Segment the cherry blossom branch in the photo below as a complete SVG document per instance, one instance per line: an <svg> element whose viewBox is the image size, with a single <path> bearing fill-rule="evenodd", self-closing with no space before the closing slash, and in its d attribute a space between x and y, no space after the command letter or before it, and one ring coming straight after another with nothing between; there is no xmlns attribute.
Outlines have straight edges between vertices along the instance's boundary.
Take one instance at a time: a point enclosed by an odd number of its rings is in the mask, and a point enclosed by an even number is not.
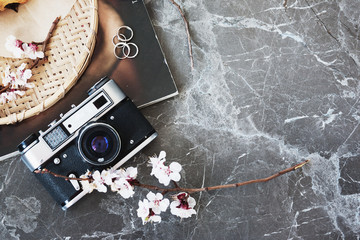
<svg viewBox="0 0 360 240"><path fill-rule="evenodd" d="M47 56L45 54L46 47L52 35L53 31L54 31L56 26L60 20L60 17L56 17L56 18L53 22L45 39L43 42L33 42L33 44L40 45L42 45L42 51L44 54L44 59L47 59ZM36 58L36 59L32 64L30 67L30 69L34 68L38 63L40 59L38 58Z"/></svg>
<svg viewBox="0 0 360 240"><path fill-rule="evenodd" d="M130 184L134 186L162 192L163 195L169 192L183 192L192 193L205 191L209 191L221 189L232 188L246 185L254 183L266 182L278 177L282 175L298 169L302 167L311 160L307 160L288 168L281 171L268 177L259 179L251 180L246 181L237 183L207 187L199 188L185 188L179 187L175 181L173 181L175 188L162 188L157 186L144 184L141 183L135 179L130 181ZM56 177L60 177L66 180L88 181L90 182L94 180L91 178L73 178L57 174L45 168L41 170L36 170L35 173L50 174Z"/></svg>
<svg viewBox="0 0 360 240"><path fill-rule="evenodd" d="M258 179L241 182L232 184L220 185L208 187L200 188L182 188L177 186L177 187L169 189L165 188L161 188L156 186L150 185L142 184L136 181L132 182L131 184L135 186L152 190L161 191L163 195L164 194L168 192L185 192L190 193L206 191L218 190L219 189L232 188L246 185L254 183L265 182L269 181L282 175L295 170L302 167L309 162L311 161L307 160L303 162L286 169L279 172L275 174L265 178Z"/></svg>
<svg viewBox="0 0 360 240"><path fill-rule="evenodd" d="M163 163L166 161L166 152L162 150L158 156L149 157L149 164L153 167L150 175L154 175L158 179L160 183L168 186L172 181L174 188L164 188L152 185L142 184L136 179L137 173L137 168L129 166L126 170L121 168L120 169L96 170L93 172L88 171L79 178L73 178L54 173L47 169L37 170L34 173L45 174L50 174L56 177L60 177L66 180L76 180L81 182L83 192L90 193L95 189L100 192L106 193L109 186L112 192L116 192L126 199L131 198L134 194L134 188L135 186L152 190L159 191L156 194L151 191L149 191L144 200L138 202L139 207L136 214L142 219L144 225L148 222L161 222L161 212L165 212L169 206L171 214L183 218L188 218L197 213L194 208L196 204L196 200L190 196L191 193L237 187L254 183L265 182L302 167L311 160L307 160L281 171L268 177L231 184L220 185L200 188L185 188L179 187L177 183L181 177L179 173L182 169L181 165L176 162L172 162L168 166ZM171 205L169 199L162 197L169 192L179 192L171 196L172 200Z"/></svg>
<svg viewBox="0 0 360 240"><path fill-rule="evenodd" d="M190 59L191 63L191 68L194 69L194 63L192 51L191 36L190 38L189 24L186 18L184 13L181 8L179 4L174 1L176 0L169 0L173 5L177 7L178 10L181 15L185 25L187 37L189 52Z"/></svg>
<svg viewBox="0 0 360 240"><path fill-rule="evenodd" d="M32 69L38 64L41 58L47 59L47 56L45 54L46 47L52 35L54 30L60 19L58 16L53 22L44 41L39 43L31 42L33 43L25 43L20 40L16 39L16 36L9 35L6 41L5 46L9 51L13 53L14 57L19 58L29 58L34 60L30 66L26 69L26 63L22 63L19 67L16 68L16 73L15 71L11 71L10 66L7 66L2 77L0 87L0 103L4 103L15 100L19 96L24 95L27 88L32 88L36 85L30 83L32 75ZM42 51L37 51L38 45L42 45Z"/></svg>

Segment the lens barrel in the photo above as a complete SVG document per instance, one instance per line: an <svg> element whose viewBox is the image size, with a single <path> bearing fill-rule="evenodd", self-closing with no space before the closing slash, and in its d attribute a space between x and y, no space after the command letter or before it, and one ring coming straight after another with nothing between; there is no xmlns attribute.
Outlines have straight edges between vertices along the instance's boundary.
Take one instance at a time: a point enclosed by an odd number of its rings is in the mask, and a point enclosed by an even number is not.
<svg viewBox="0 0 360 240"><path fill-rule="evenodd" d="M80 133L78 139L78 148L80 153L84 160L93 165L106 165L112 162L118 155L120 151L121 147L121 140L119 135L115 129L111 126L107 124L103 123L91 123L84 128Z"/></svg>

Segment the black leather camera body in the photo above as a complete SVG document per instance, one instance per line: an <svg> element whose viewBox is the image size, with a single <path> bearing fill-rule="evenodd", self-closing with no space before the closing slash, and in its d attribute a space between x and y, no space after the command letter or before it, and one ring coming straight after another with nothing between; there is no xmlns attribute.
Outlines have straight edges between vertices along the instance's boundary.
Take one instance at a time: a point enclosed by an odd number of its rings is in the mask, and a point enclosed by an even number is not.
<svg viewBox="0 0 360 240"><path fill-rule="evenodd" d="M46 131L32 134L18 146L23 161L31 171L46 169L57 174L73 178L77 178L89 171L112 168L117 169L153 140L157 135L156 131L127 96L122 91L114 81L105 77L93 86L88 92L89 97L65 114L61 116L60 120L52 122ZM64 210L71 206L88 193L81 189L81 182L74 180L67 180L48 174L42 174L34 173L35 175Z"/></svg>

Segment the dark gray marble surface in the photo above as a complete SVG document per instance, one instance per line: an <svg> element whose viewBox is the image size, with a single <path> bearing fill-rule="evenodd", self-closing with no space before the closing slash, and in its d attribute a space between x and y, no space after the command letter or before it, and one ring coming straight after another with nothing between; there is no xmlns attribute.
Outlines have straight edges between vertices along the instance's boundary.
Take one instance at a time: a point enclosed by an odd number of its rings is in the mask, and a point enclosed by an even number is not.
<svg viewBox="0 0 360 240"><path fill-rule="evenodd" d="M179 96L141 110L159 132L159 137L125 166L138 166L141 182L156 183L148 174L150 170L146 165L147 156L167 150L168 161L177 161L183 165L181 186L196 187L232 183L268 176L306 159L312 162L303 168L265 183L250 185L239 188L195 194L197 216L181 220L168 212L162 215L162 223L143 225L136 213L139 199L143 199L148 191L138 190L133 199L125 200L114 193L92 193L65 213L35 180L17 156L0 162L0 239L223 239L359 239L360 233L360 109L359 94L360 37L359 33L360 13L360 2L355 0L317 1L312 0L264 1L260 0L196 1L179 1L189 22L193 43L195 69L191 71L184 24L176 8L167 0L146 0L147 7L180 92Z"/></svg>

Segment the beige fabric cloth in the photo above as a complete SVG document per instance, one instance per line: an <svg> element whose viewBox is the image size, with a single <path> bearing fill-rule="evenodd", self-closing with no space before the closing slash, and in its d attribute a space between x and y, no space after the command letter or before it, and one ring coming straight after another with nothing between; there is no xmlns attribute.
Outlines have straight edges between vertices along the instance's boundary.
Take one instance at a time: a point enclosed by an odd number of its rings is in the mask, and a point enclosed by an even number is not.
<svg viewBox="0 0 360 240"><path fill-rule="evenodd" d="M0 56L5 57L13 57L11 53L5 48L6 39L9 35L13 35L24 42L40 42L44 41L51 26L57 16L65 17L71 9L76 0L29 0L28 2L19 6L18 13L10 9L0 12Z"/></svg>

